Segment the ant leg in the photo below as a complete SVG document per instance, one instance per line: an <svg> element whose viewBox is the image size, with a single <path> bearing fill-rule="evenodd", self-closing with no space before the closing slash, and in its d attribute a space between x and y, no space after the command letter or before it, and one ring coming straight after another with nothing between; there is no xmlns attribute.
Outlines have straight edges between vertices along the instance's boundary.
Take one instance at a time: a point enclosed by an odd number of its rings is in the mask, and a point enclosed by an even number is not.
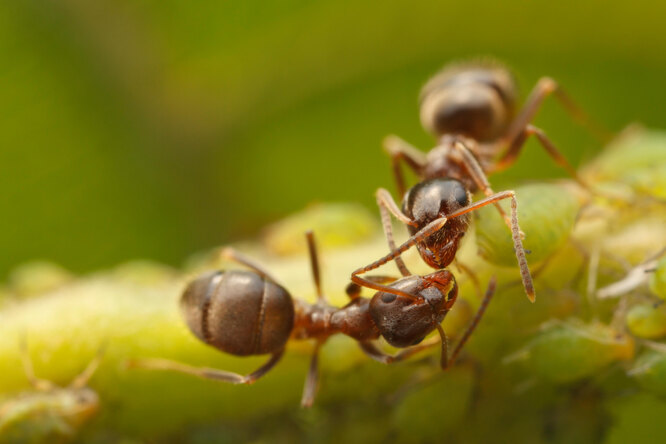
<svg viewBox="0 0 666 444"><path fill-rule="evenodd" d="M364 353L372 359L383 364L392 364L406 359L424 350L432 347L436 345L440 342L440 338L434 337L418 345L412 346L393 355L388 354L382 351L373 343L369 341L365 341L359 342L359 346Z"/></svg>
<svg viewBox="0 0 666 444"><path fill-rule="evenodd" d="M317 301L325 304L325 297L322 291L321 284L320 270L319 263L318 254L315 241L313 231L309 229L305 234L308 247L309 254L311 266L311 270L315 288L317 295Z"/></svg>
<svg viewBox="0 0 666 444"><path fill-rule="evenodd" d="M490 186L489 182L485 173L469 148L462 141L456 141L453 146L462 155L462 159L470 175L476 184L488 198L495 193ZM501 206L495 202L495 206L509 228L511 229L511 220ZM525 235L521 232L520 232L521 239Z"/></svg>
<svg viewBox="0 0 666 444"><path fill-rule="evenodd" d="M319 383L319 372L318 368L319 350L321 346L321 342L318 341L315 346L312 357L302 396L301 403L301 407L312 407Z"/></svg>
<svg viewBox="0 0 666 444"><path fill-rule="evenodd" d="M56 386L51 382L47 380L36 378L33 365L28 350L26 336L24 332L20 337L19 344L20 357L22 362L25 374L31 386L35 389L41 391L47 391L52 389Z"/></svg>
<svg viewBox="0 0 666 444"><path fill-rule="evenodd" d="M346 293L351 300L359 298L361 291L362 287L354 282L350 282L346 288ZM375 275L364 278L370 281L381 284L389 284L396 281L398 279L391 276Z"/></svg>
<svg viewBox="0 0 666 444"><path fill-rule="evenodd" d="M552 94L557 98L564 107L572 116L575 121L585 127L604 143L609 141L613 136L610 132L595 122L566 94L558 83L550 77L542 77L537 83L529 95L522 110L512 123L507 132L505 139L508 144L512 144L518 138L525 127L532 121L543 102L545 98Z"/></svg>
<svg viewBox="0 0 666 444"><path fill-rule="evenodd" d="M496 278L492 277L489 282L485 295L477 312L459 341L448 362L450 364L454 364L457 357L465 344L478 325L496 289Z"/></svg>
<svg viewBox="0 0 666 444"><path fill-rule="evenodd" d="M454 260L454 265L463 273L467 275L470 279L474 287L478 297L480 298L482 297L482 293L478 277L471 268L466 265L456 258Z"/></svg>
<svg viewBox="0 0 666 444"><path fill-rule="evenodd" d="M590 189L589 185L581 179L576 170L548 137L543 130L532 125L528 124L512 142L507 151L494 165L492 171L495 172L504 170L513 164L517 159L528 137L535 136L541 145L556 164L563 168L571 177L585 189Z"/></svg>
<svg viewBox="0 0 666 444"><path fill-rule="evenodd" d="M253 260L231 247L223 247L219 255L224 259L236 262L249 268L254 271L258 274L274 282L279 282L265 269L260 265Z"/></svg>
<svg viewBox="0 0 666 444"><path fill-rule="evenodd" d="M401 160L409 166L418 176L427 163L425 154L408 143L399 137L394 135L389 135L384 139L383 144L384 149L390 156L397 189L401 196L405 194L406 188L404 179L400 165Z"/></svg>
<svg viewBox="0 0 666 444"><path fill-rule="evenodd" d="M387 255L364 267L357 269L352 272L351 279L353 283L379 291L385 292L412 299L418 299L418 297L397 289L376 283L357 275L376 269L394 259L401 254L417 243L423 240L441 229L447 222L447 217L441 217L431 222L412 236L405 242Z"/></svg>
<svg viewBox="0 0 666 444"><path fill-rule="evenodd" d="M99 348L95 356L86 367L70 384L70 388L82 388L86 386L94 374L97 370L105 353L107 346L105 341Z"/></svg>
<svg viewBox="0 0 666 444"><path fill-rule="evenodd" d="M415 222L409 218L400 210L390 194L387 190L381 188L376 191L376 199L379 207L384 233L388 243L390 251L394 251L396 247L393 232L390 216L391 213L399 220L404 223L410 225L415 225ZM402 276L410 276L411 274L401 257L397 256L394 261Z"/></svg>
<svg viewBox="0 0 666 444"><path fill-rule="evenodd" d="M202 367L195 367L177 362L164 359L147 359L129 360L126 362L127 368L137 368L155 370L173 371L191 375L206 379L210 379L228 382L234 384L252 384L275 366L283 356L284 348L273 354L266 363L250 374L245 376L231 372Z"/></svg>
<svg viewBox="0 0 666 444"><path fill-rule="evenodd" d="M528 298L531 302L535 302L535 292L532 279L527 262L524 249L521 238L517 215L517 202L514 191L509 190L494 194L494 195L473 203L446 216L450 218L456 217L500 200L510 198L511 200L511 229L515 252L519 266L522 281Z"/></svg>

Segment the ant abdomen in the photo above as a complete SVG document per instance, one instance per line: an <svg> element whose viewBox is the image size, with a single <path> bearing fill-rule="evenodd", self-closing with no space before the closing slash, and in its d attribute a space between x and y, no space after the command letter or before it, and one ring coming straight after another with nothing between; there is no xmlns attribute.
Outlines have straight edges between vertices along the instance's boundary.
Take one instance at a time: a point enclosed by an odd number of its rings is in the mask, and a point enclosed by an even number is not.
<svg viewBox="0 0 666 444"><path fill-rule="evenodd" d="M283 348L289 338L294 322L294 308L291 296L284 288L270 280L254 272L238 270L209 272L194 280L186 287L181 298L181 308L188 327L200 340L225 352L239 356L255 355L273 353Z"/></svg>
<svg viewBox="0 0 666 444"><path fill-rule="evenodd" d="M516 88L513 78L509 71L498 63L479 62L446 67L426 84L421 92L420 113L422 124L427 131L440 136L446 134L457 134L467 136L479 141L493 141L504 134L515 112Z"/></svg>

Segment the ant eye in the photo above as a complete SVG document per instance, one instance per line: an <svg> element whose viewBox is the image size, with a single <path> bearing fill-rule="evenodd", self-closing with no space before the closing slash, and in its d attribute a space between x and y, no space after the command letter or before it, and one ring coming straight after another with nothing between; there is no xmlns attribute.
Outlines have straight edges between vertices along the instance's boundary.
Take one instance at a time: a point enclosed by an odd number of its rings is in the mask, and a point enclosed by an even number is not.
<svg viewBox="0 0 666 444"><path fill-rule="evenodd" d="M382 302L386 303L390 303L394 301L397 297L395 294L389 293L383 293L381 297Z"/></svg>
<svg viewBox="0 0 666 444"><path fill-rule="evenodd" d="M464 206L468 205L469 204L468 197L466 190L461 186L460 187L456 187L454 192L454 196L459 205Z"/></svg>

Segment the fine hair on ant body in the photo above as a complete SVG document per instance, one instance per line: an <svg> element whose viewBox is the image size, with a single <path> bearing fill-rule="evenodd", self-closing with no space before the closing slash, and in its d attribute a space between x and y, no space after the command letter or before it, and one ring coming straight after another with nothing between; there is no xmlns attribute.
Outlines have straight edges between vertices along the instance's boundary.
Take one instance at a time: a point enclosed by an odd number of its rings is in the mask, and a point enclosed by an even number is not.
<svg viewBox="0 0 666 444"><path fill-rule="evenodd" d="M460 242L470 223L469 212L489 204L494 204L510 229L525 291L530 301L535 302L535 293L522 242L523 235L517 221L517 203L514 191L493 192L486 175L508 168L516 161L528 137L535 136L550 156L580 184L587 188L574 169L541 129L529 124L546 97L553 94L576 119L594 128L592 123L552 79L545 77L539 80L521 112L516 113L517 88L510 72L497 62L480 61L464 64L456 64L446 67L423 87L420 100L420 116L423 127L438 137L438 146L425 154L396 136L390 136L385 139L385 149L389 153L398 190L404 196L402 208L397 205L388 191L380 187L376 194L384 230L391 252L382 258L352 272L352 282L381 291L398 292L359 276L393 260L404 277L411 274L399 255L415 244L424 261L433 268L444 269L454 260ZM399 247L395 245L390 217L391 214L407 226L411 237ZM400 163L408 165L422 181L406 191ZM511 199L511 218L497 203L504 199ZM471 194L480 189L487 198L471 204ZM471 270L459 265L475 279ZM604 130L595 130L600 134L606 135Z"/></svg>
<svg viewBox="0 0 666 444"><path fill-rule="evenodd" d="M476 326L495 290L495 279L490 280L484 301L451 355L448 355L446 336L440 324L456 301L458 289L455 279L448 270L440 270L425 276L411 276L398 280L389 277L371 276L372 280L388 284L400 294L378 292L370 299L360 297L360 288L352 284L346 289L351 301L343 307L333 307L327 303L322 291L317 252L312 232L306 233L312 273L318 300L313 304L294 298L261 266L231 248L223 249L224 256L248 267L252 271L234 270L207 272L189 283L183 292L180 303L186 323L194 335L205 343L230 354L240 356L270 354L269 360L252 373L245 375L209 368L199 368L163 359L137 359L128 362L128 367L174 371L235 384L252 384L275 366L282 359L288 339L301 340L312 339L316 341L300 404L306 408L312 405L317 391L319 376L318 351L330 336L340 333L357 340L362 351L376 361L388 364L403 360L440 342L439 337L423 341L428 334L437 330L441 338L441 365L444 369L457 357L466 341ZM394 355L386 354L373 342L381 337L395 347L406 348ZM405 298L401 293L410 294Z"/></svg>

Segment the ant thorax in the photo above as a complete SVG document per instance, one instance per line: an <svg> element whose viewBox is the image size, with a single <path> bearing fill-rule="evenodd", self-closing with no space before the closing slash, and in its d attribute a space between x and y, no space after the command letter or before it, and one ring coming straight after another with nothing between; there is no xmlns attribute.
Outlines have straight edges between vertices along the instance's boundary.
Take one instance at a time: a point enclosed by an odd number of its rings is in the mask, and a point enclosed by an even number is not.
<svg viewBox="0 0 666 444"><path fill-rule="evenodd" d="M471 154L482 167L487 163L490 153L486 154L484 149L476 149L481 145L462 136L447 134L441 137L437 146L427 153L425 164L421 175L425 179L443 178L444 177L459 180L470 192L476 192L478 189L478 185L474 180L467 168L460 152L454 148L455 143L462 142L469 150Z"/></svg>

